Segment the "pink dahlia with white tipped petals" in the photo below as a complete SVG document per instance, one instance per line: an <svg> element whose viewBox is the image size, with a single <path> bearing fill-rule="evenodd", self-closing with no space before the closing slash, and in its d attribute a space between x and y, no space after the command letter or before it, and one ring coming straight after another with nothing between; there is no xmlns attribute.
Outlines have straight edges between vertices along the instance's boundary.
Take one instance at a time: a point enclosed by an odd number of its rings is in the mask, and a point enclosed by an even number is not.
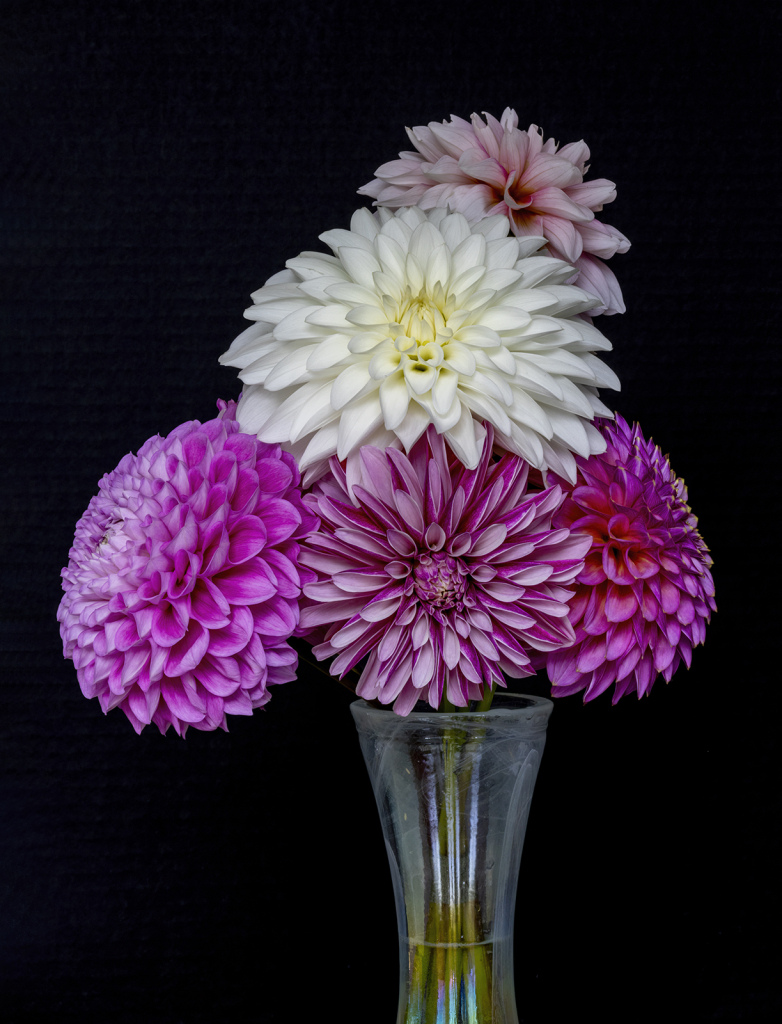
<svg viewBox="0 0 782 1024"><path fill-rule="evenodd" d="M154 436L100 480L99 491L78 523L68 565L62 572L64 594L58 612L65 657L73 659L84 696L97 697L104 712L120 706L138 733L152 721L164 734L170 725L182 736L190 725L203 731L226 727L226 713L247 715L270 700L268 686L293 680L298 657L287 642L298 624L301 577L297 564L300 538L316 526L316 516L302 504L298 470L292 456L239 431L233 402L220 404L221 416L203 424L194 421L180 425L165 438Z"/></svg>
<svg viewBox="0 0 782 1024"><path fill-rule="evenodd" d="M613 703L626 693L648 694L658 673L668 682L682 661L690 667L692 648L705 640L705 626L716 607L710 566L712 561L687 502L685 483L676 476L658 447L644 438L638 425L631 427L618 414L615 423L603 423L601 428L607 443L606 453L579 460L579 480L554 517L554 523L592 540L568 615L576 631L576 645L548 656L547 668L555 697L586 690L584 700L592 699L614 684Z"/></svg>
<svg viewBox="0 0 782 1024"><path fill-rule="evenodd" d="M463 214L471 224L498 213L508 217L515 236L545 236L551 255L572 264L579 274L572 282L600 297L600 304L590 311L592 315L624 312L625 308L615 274L601 261L629 249L630 242L619 230L596 219L594 214L617 197L614 183L603 178L584 182L590 152L583 140L559 148L552 138L544 141L542 132L534 123L525 131L519 129L517 112L507 107L499 120L484 112L485 121L474 113L470 121L454 116L448 121L406 130L416 152L407 151L375 170L376 178L357 191L375 199L375 205L392 209L416 205L426 210L441 206Z"/></svg>
<svg viewBox="0 0 782 1024"><path fill-rule="evenodd" d="M339 461L331 459L331 475L318 482L305 500L321 518L321 529L303 541L299 561L316 572L318 581L305 584L300 633L326 637L314 650L319 659L335 656L329 671L341 676L367 657L356 694L390 704L399 715L407 715L420 698L437 708L444 696L457 707L482 698L493 685L505 686L503 672L518 678L531 674L529 651L549 652L573 642L575 636L567 616L570 585L582 567L590 539L572 535L567 527L552 529L551 520L563 498L559 484L535 493L527 491L528 464L515 454L492 455L493 431L489 426L478 467L469 471L446 447L444 440L431 425L407 456L396 448L362 447L359 476L350 486Z"/></svg>

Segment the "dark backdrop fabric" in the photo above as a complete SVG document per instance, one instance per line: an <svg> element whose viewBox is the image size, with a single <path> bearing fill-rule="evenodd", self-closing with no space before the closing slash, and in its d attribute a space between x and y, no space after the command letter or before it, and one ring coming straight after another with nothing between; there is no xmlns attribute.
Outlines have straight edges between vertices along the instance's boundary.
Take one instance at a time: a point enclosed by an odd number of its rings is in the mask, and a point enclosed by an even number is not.
<svg viewBox="0 0 782 1024"><path fill-rule="evenodd" d="M670 453L713 554L719 610L692 665L642 700L557 701L528 830L517 905L517 991L522 1021L762 1021L779 1019L778 950L778 651L778 222L778 10L766 4L639 3L349 4L330 2L5 2L2 12L0 191L3 259L2 682L0 689L0 1018L10 1023L193 1024L197 1022L392 1021L396 1012L397 937L390 877L376 813L348 709L352 694L306 668L253 717L232 719L229 734L136 735L119 710L106 715L81 696L72 663L63 661L55 614L74 525L105 473L130 449L188 419L212 417L217 397L234 398L240 385L216 359L241 329L250 291L365 202L354 191L407 144L402 127L509 105L563 143L584 137L592 149L592 175L617 181L619 198L602 215L632 240L630 253L612 259L629 311L599 323L616 347L608 359L624 385L610 400ZM545 680L532 678L516 688L545 694Z"/></svg>

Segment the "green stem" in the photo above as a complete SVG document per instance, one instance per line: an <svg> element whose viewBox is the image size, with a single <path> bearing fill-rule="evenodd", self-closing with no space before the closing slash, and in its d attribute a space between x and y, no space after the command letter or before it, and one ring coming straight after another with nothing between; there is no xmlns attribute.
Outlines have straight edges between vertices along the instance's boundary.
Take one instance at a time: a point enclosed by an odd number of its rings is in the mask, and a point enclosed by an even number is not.
<svg viewBox="0 0 782 1024"><path fill-rule="evenodd" d="M496 683L493 683L490 689L485 694L483 698L477 706L475 710L478 712L485 712L489 710L491 706L496 690Z"/></svg>
<svg viewBox="0 0 782 1024"><path fill-rule="evenodd" d="M464 990L466 1019L470 1024L493 1024L491 946L485 945L480 906L471 898L462 903L460 893L454 897L446 891L433 892L427 917L424 942L417 945L414 950L406 1024L427 1024L455 1020ZM458 771L458 759L468 735L456 726L445 730L442 737L444 782L437 826L436 849L432 854L446 864L454 858L461 859L465 851L458 848L457 835L458 823L466 811L473 762L463 771Z"/></svg>

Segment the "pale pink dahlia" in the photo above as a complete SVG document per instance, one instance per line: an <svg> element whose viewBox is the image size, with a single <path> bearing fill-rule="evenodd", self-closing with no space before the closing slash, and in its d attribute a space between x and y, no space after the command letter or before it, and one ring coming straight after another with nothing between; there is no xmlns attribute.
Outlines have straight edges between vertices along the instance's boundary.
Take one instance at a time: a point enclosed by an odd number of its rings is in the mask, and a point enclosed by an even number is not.
<svg viewBox="0 0 782 1024"><path fill-rule="evenodd" d="M649 693L658 672L668 681L683 660L689 668L693 647L703 642L711 611L716 610L710 556L687 502L685 483L675 475L659 448L644 438L637 424L632 429L618 414L615 423L602 422L601 428L608 444L606 453L579 460L579 480L554 517L554 525L591 538L591 547L577 581L576 597L571 601L569 616L576 631L576 645L548 656L547 667L555 697L586 690L584 700L592 699L615 683L614 703L627 692Z"/></svg>
<svg viewBox="0 0 782 1024"><path fill-rule="evenodd" d="M489 426L478 467L468 471L447 448L443 439L431 425L407 456L395 448L362 447L360 480L352 485L355 504L349 499L347 478L338 460L331 459L332 474L322 479L304 500L320 515L322 529L302 542L300 562L317 572L318 582L305 584L300 631L318 634L326 624L325 640L313 649L318 659L335 656L329 671L341 676L368 655L356 693L391 704L399 715L407 715L420 697L436 708L444 695L458 707L480 699L493 684L504 686L503 671L514 678L532 674L529 651L551 651L573 642L574 634L567 617L567 589L581 569L590 538L572 536L568 528L551 529L551 518L563 499L559 484L535 493L527 492L528 463L514 455L492 456L493 430Z"/></svg>
<svg viewBox="0 0 782 1024"><path fill-rule="evenodd" d="M57 614L66 657L74 660L82 692L89 698L97 696L104 713L119 705L138 733L152 721L165 733L170 725L182 736L189 725L204 731L226 726L226 713L249 715L269 700L268 686L294 679L297 655L287 643L298 623L301 579L297 566L298 540L318 523L315 516L303 505L294 457L239 431L233 403L221 403L221 417L202 424L197 421L182 424L164 438L152 436L135 455L129 454L99 483L99 491L78 523L67 567L62 570L64 595Z"/></svg>
<svg viewBox="0 0 782 1024"><path fill-rule="evenodd" d="M544 141L542 132L534 123L527 131L519 130L517 112L507 107L499 120L484 112L485 121L473 113L470 122L453 115L450 121L405 129L416 151L407 151L375 170L376 178L357 191L375 198L375 205L392 209L416 205L426 210L442 206L463 214L471 224L498 213L507 216L515 236L545 236L551 255L572 264L579 273L572 281L600 298L600 304L590 311L592 315L624 312L625 308L615 274L601 261L628 249L631 243L620 231L595 219L595 213L617 197L614 183L604 178L583 182L591 152L583 140L559 148L552 138Z"/></svg>

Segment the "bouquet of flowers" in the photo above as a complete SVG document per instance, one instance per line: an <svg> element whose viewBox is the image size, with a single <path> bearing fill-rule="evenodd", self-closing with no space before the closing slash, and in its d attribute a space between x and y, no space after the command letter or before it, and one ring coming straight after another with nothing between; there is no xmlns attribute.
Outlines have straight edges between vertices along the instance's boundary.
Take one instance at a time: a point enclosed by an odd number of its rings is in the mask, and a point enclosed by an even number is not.
<svg viewBox="0 0 782 1024"><path fill-rule="evenodd" d="M620 287L605 260L630 248L625 235L596 217L617 194L611 181L586 178L590 151L583 141L560 146L506 109L499 120L486 113L407 130L414 149L383 165L359 192L375 201L354 214L349 225L319 235L331 252L303 251L255 292L245 316L252 322L220 359L240 372L239 400L220 403L216 419L184 423L165 437L154 436L103 478L75 532L58 615L66 658L73 658L83 695L97 697L104 712L120 707L138 733L153 721L162 732L226 729L228 714L248 715L271 700L270 687L295 679L298 657L310 656L367 702L403 718L412 712L485 713L507 680L547 672L553 696L648 693L659 674L667 681L701 641L715 604L710 558L687 502L687 491L657 446L602 402L599 388L619 389L619 380L601 357L613 347L594 321L624 311ZM415 966L420 1006L427 1006L435 967L420 954ZM487 959L453 968L474 985L486 984L492 967ZM461 744L456 723L447 737L453 766ZM444 939L431 913L431 948Z"/></svg>

